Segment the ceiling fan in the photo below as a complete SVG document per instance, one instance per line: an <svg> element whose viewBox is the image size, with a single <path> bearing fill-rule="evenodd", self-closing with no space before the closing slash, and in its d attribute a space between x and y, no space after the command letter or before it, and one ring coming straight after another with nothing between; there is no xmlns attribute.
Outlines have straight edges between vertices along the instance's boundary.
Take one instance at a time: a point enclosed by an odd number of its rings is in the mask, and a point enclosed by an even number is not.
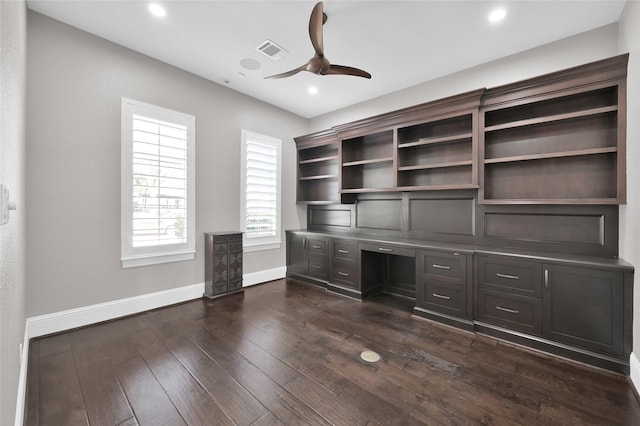
<svg viewBox="0 0 640 426"><path fill-rule="evenodd" d="M372 75L363 70L356 68L347 66L331 64L324 55L323 38L323 25L327 20L327 16L323 11L323 3L319 2L314 7L311 14L309 24L309 33L311 41L315 51L315 55L305 64L287 72L267 77L264 79L273 79L289 77L294 75L302 71L306 71L320 75L351 75L370 79Z"/></svg>

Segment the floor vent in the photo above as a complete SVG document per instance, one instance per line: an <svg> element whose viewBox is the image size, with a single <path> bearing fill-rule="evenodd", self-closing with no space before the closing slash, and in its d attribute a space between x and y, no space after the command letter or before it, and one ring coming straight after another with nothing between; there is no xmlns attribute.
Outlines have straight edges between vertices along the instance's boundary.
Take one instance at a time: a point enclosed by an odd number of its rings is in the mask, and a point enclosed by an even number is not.
<svg viewBox="0 0 640 426"><path fill-rule="evenodd" d="M364 350L360 355L360 356L364 361L372 363L379 361L381 358L379 354L373 351L369 350Z"/></svg>

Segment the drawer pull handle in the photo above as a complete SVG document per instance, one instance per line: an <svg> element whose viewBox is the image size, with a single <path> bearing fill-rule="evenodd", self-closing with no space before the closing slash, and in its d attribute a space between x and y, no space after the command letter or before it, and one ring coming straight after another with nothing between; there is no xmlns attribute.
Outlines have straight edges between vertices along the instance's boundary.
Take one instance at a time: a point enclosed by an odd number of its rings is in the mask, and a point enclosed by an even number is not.
<svg viewBox="0 0 640 426"><path fill-rule="evenodd" d="M515 310L507 308L502 307L500 306L496 306L496 309L507 313L514 314L519 314L520 312L519 310Z"/></svg>
<svg viewBox="0 0 640 426"><path fill-rule="evenodd" d="M340 249L339 248L338 253L344 254L348 254L351 252L348 250L344 250Z"/></svg>
<svg viewBox="0 0 640 426"><path fill-rule="evenodd" d="M349 275L349 273L341 272L343 271L338 271L338 274L342 276L348 277Z"/></svg>
<svg viewBox="0 0 640 426"><path fill-rule="evenodd" d="M434 297L445 300L449 300L452 298L449 296L443 295L436 293L432 293L433 297Z"/></svg>
<svg viewBox="0 0 640 426"><path fill-rule="evenodd" d="M449 270L452 268L449 266L441 265L437 264L433 264L432 267L438 269Z"/></svg>
<svg viewBox="0 0 640 426"><path fill-rule="evenodd" d="M517 280L519 280L520 277L516 275L512 275L499 273L496 273L496 276L503 278Z"/></svg>
<svg viewBox="0 0 640 426"><path fill-rule="evenodd" d="M315 249L320 249L323 247L319 245L312 245L312 248Z"/></svg>
<svg viewBox="0 0 640 426"><path fill-rule="evenodd" d="M382 247L379 247L378 250L384 252L393 252L393 249L386 248Z"/></svg>
<svg viewBox="0 0 640 426"><path fill-rule="evenodd" d="M317 269L321 269L321 266L317 265L311 265L311 267Z"/></svg>
<svg viewBox="0 0 640 426"><path fill-rule="evenodd" d="M550 270L546 269L544 271L544 287L548 289L549 287L549 271Z"/></svg>

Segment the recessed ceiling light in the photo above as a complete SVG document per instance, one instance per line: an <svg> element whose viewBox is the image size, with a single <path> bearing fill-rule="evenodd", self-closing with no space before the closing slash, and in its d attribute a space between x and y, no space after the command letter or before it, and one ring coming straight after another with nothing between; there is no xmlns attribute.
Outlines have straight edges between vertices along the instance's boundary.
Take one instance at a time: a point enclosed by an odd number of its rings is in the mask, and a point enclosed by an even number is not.
<svg viewBox="0 0 640 426"><path fill-rule="evenodd" d="M505 18L506 16L506 10L501 8L495 10L490 13L488 18L490 22L498 22Z"/></svg>
<svg viewBox="0 0 640 426"><path fill-rule="evenodd" d="M311 87L309 87L308 92L309 94L314 95L318 93L318 88L313 86Z"/></svg>
<svg viewBox="0 0 640 426"><path fill-rule="evenodd" d="M154 15L158 17L163 17L166 15L166 11L163 6L160 5L156 3L153 3L148 6L149 11Z"/></svg>

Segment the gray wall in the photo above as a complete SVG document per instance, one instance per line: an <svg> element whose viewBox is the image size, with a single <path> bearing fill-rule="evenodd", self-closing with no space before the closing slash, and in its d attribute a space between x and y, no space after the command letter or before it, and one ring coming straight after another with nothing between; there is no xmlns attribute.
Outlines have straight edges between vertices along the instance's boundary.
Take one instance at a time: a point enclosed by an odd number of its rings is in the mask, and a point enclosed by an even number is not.
<svg viewBox="0 0 640 426"><path fill-rule="evenodd" d="M9 223L0 227L0 425L9 425L14 423L20 366L18 346L23 342L25 323L25 252L24 155L25 144L24 127L25 80L26 6L24 1L5 2L0 0L0 182L10 188L11 198L17 203L17 211L12 211Z"/></svg>
<svg viewBox="0 0 640 426"><path fill-rule="evenodd" d="M27 315L31 317L203 282L204 272L202 232L239 229L240 199L239 171L240 157L240 132L241 128L283 139L282 228L299 228L304 222L303 212L295 206L295 147L293 137L308 133L307 120L71 27L32 11L28 12L27 80L27 145L26 158L27 180ZM120 267L120 100L122 96L196 115L196 260L126 269ZM244 273L248 273L285 266L285 244L280 250L246 253Z"/></svg>
<svg viewBox="0 0 640 426"><path fill-rule="evenodd" d="M627 194L627 205L620 208L620 255L635 266L634 285L635 289L634 300L633 352L637 358L640 354L640 213L640 171L636 163L640 157L640 109L640 2L634 1L627 1L620 23L620 53L630 52L628 69L627 88L627 181L628 185Z"/></svg>

